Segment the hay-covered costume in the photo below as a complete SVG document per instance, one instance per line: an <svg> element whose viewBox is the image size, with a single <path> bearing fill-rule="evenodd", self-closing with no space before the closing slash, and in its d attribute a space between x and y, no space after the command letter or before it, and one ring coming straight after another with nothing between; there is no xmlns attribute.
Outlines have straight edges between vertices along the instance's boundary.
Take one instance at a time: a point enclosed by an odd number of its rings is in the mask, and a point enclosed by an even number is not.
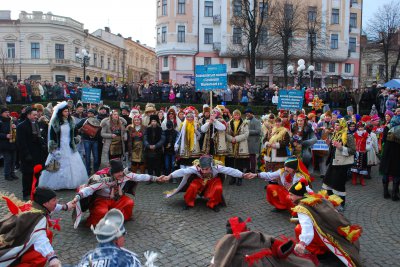
<svg viewBox="0 0 400 267"><path fill-rule="evenodd" d="M211 168L211 173L207 174L202 173L200 165L201 158L200 160L194 160L194 166L187 168L177 170L170 174L171 179L172 178L184 177L178 187L172 193L168 193L166 197L170 197L176 194L176 193L186 191L184 197L185 202L188 207L194 207L196 198L198 194L208 199L207 206L212 209L223 202L223 187L221 175L226 174L235 177L241 178L243 175L242 171L221 165L213 159L212 165L210 162Z"/></svg>

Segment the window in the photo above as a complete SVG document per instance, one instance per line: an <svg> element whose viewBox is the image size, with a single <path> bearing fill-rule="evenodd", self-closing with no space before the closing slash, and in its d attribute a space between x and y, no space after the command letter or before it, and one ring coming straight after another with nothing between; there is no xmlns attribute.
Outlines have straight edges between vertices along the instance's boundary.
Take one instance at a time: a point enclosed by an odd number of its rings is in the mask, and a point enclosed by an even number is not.
<svg viewBox="0 0 400 267"><path fill-rule="evenodd" d="M379 76L382 77L384 76L384 71L385 73L384 68L385 70L385 65L379 65Z"/></svg>
<svg viewBox="0 0 400 267"><path fill-rule="evenodd" d="M334 63L329 63L329 67L328 65L329 69L329 72L336 72L336 64Z"/></svg>
<svg viewBox="0 0 400 267"><path fill-rule="evenodd" d="M113 71L117 70L116 69L116 61L114 58L113 63Z"/></svg>
<svg viewBox="0 0 400 267"><path fill-rule="evenodd" d="M107 58L107 69L110 69L111 61L111 59L109 58Z"/></svg>
<svg viewBox="0 0 400 267"><path fill-rule="evenodd" d="M292 20L293 18L293 5L291 4L285 4L284 9L284 16L285 20Z"/></svg>
<svg viewBox="0 0 400 267"><path fill-rule="evenodd" d="M350 13L350 28L357 28L357 13Z"/></svg>
<svg viewBox="0 0 400 267"><path fill-rule="evenodd" d="M321 71L322 70L322 66L320 62L316 62L315 65L315 71Z"/></svg>
<svg viewBox="0 0 400 267"><path fill-rule="evenodd" d="M167 0L162 0L162 15L165 16L167 15Z"/></svg>
<svg viewBox="0 0 400 267"><path fill-rule="evenodd" d="M317 16L317 8L313 6L310 6L308 9L308 21L311 22L316 22Z"/></svg>
<svg viewBox="0 0 400 267"><path fill-rule="evenodd" d="M167 28L165 25L163 28L162 26L162 32L161 41L162 43L166 43Z"/></svg>
<svg viewBox="0 0 400 267"><path fill-rule="evenodd" d="M178 39L177 41L181 43L184 43L185 41L185 26L178 26Z"/></svg>
<svg viewBox="0 0 400 267"><path fill-rule="evenodd" d="M93 65L97 67L97 55L95 52L93 55Z"/></svg>
<svg viewBox="0 0 400 267"><path fill-rule="evenodd" d="M205 66L210 65L211 65L211 57L204 57L204 64Z"/></svg>
<svg viewBox="0 0 400 267"><path fill-rule="evenodd" d="M205 1L205 5L204 16L207 17L212 17L213 15L213 2L211 1Z"/></svg>
<svg viewBox="0 0 400 267"><path fill-rule="evenodd" d="M212 44L213 42L213 28L205 28L204 31L204 44Z"/></svg>
<svg viewBox="0 0 400 267"><path fill-rule="evenodd" d="M356 52L356 38L354 37L350 37L349 40L349 51L352 52Z"/></svg>
<svg viewBox="0 0 400 267"><path fill-rule="evenodd" d="M64 44L55 44L55 58L58 59L64 59Z"/></svg>
<svg viewBox="0 0 400 267"><path fill-rule="evenodd" d="M256 60L256 69L263 69L263 62L265 61L258 59L260 60Z"/></svg>
<svg viewBox="0 0 400 267"><path fill-rule="evenodd" d="M100 59L100 68L103 69L104 65L104 56L101 56Z"/></svg>
<svg viewBox="0 0 400 267"><path fill-rule="evenodd" d="M74 53L75 57L75 61L78 61L78 57L76 55L79 54L79 47L75 47L75 54Z"/></svg>
<svg viewBox="0 0 400 267"><path fill-rule="evenodd" d="M339 24L339 9L332 9L331 22L331 24Z"/></svg>
<svg viewBox="0 0 400 267"><path fill-rule="evenodd" d="M178 0L178 14L185 14L185 0Z"/></svg>
<svg viewBox="0 0 400 267"><path fill-rule="evenodd" d="M309 32L308 35L308 44L309 46L313 45L311 46L315 47L317 43L317 34L314 32Z"/></svg>
<svg viewBox="0 0 400 267"><path fill-rule="evenodd" d="M351 4L358 4L358 0L351 0Z"/></svg>
<svg viewBox="0 0 400 267"><path fill-rule="evenodd" d="M338 34L331 34L331 49L338 49Z"/></svg>
<svg viewBox="0 0 400 267"><path fill-rule="evenodd" d="M371 64L367 64L367 77L371 77L373 74L373 65Z"/></svg>
<svg viewBox="0 0 400 267"><path fill-rule="evenodd" d="M345 73L351 73L351 65L353 64L346 63L345 66Z"/></svg>
<svg viewBox="0 0 400 267"><path fill-rule="evenodd" d="M241 28L235 27L233 30L233 44L240 44L242 43L241 40L242 35Z"/></svg>
<svg viewBox="0 0 400 267"><path fill-rule="evenodd" d="M161 38L160 40L161 36L161 29L159 28L157 28L157 43L160 43L161 42Z"/></svg>
<svg viewBox="0 0 400 267"><path fill-rule="evenodd" d="M7 43L7 58L15 58L15 43Z"/></svg>
<svg viewBox="0 0 400 267"><path fill-rule="evenodd" d="M242 13L242 5L241 0L234 0L233 8L233 12L234 16L240 16Z"/></svg>
<svg viewBox="0 0 400 267"><path fill-rule="evenodd" d="M240 61L236 58L232 58L231 61L231 68L238 68L239 62Z"/></svg>
<svg viewBox="0 0 400 267"><path fill-rule="evenodd" d="M268 40L268 33L267 29L263 28L263 30L262 28L259 34L259 43L262 44L267 44Z"/></svg>
<svg viewBox="0 0 400 267"><path fill-rule="evenodd" d="M266 18L268 14L268 10L267 1L266 3L262 2L259 2L259 16L262 17Z"/></svg>
<svg viewBox="0 0 400 267"><path fill-rule="evenodd" d="M168 57L163 57L163 67L168 67Z"/></svg>
<svg viewBox="0 0 400 267"><path fill-rule="evenodd" d="M39 59L40 57L40 44L38 43L31 43L31 58L34 59Z"/></svg>

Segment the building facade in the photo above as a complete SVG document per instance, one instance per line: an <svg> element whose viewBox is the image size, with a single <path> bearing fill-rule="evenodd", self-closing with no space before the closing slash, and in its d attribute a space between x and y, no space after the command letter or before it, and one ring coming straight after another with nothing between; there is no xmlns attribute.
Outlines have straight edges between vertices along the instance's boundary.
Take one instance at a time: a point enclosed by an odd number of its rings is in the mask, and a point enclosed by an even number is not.
<svg viewBox="0 0 400 267"><path fill-rule="evenodd" d="M159 69L158 78L164 81L181 83L190 82L194 75L195 65L220 64L227 64L228 78L231 83L243 83L248 81L249 65L243 54L245 47L241 30L233 25L232 20L241 10L241 0L223 0L157 0L157 19L156 23L157 35L156 54L158 59ZM321 52L314 60L315 70L313 74L313 82L315 86L332 86L343 85L347 87L357 88L359 83L360 40L362 7L362 0L308 0L299 2L304 8L304 16L309 16L310 12L314 11L320 14L320 30L315 40L322 47ZM257 56L256 77L257 83L274 84L283 85L283 71L279 54L272 56L265 53ZM293 39L293 51L290 58L290 64L296 66L298 59L303 58L309 66L307 48L309 35L305 32L296 34ZM280 41L271 30L266 29L266 35L270 43L276 43Z"/></svg>
<svg viewBox="0 0 400 267"><path fill-rule="evenodd" d="M110 33L109 29L98 30L91 34L85 29L83 24L70 18L41 12L21 12L18 20L11 20L10 11L1 11L0 16L0 42L1 56L5 62L3 70L6 66L6 75L16 80L28 79L54 82L59 81L82 81L84 77L83 64L76 55L85 49L90 56L89 61L85 64L86 80L92 81L117 82L123 82L127 81L129 67L127 60L126 40L121 36ZM155 57L155 53L147 49L149 56Z"/></svg>

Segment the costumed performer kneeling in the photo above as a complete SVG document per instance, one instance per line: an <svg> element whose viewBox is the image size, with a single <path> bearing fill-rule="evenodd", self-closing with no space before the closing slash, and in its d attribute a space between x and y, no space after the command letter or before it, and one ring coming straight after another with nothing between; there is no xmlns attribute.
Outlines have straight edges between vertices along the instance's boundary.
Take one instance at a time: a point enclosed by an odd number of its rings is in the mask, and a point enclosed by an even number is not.
<svg viewBox="0 0 400 267"><path fill-rule="evenodd" d="M59 219L52 220L50 216L54 213L62 210L67 211L74 208L76 206L72 201L62 205L57 203L56 193L52 189L38 187L33 194L33 201L24 202L18 199L13 195L8 195L0 194L1 197L6 201L10 214L0 221L0 266L30 266L41 267L46 265L50 267L62 266L52 246L53 233L50 228L60 231Z"/></svg>
<svg viewBox="0 0 400 267"><path fill-rule="evenodd" d="M261 172L257 174L249 173L245 174L245 178L250 179L257 177L265 180L271 182L276 182L269 184L266 188L266 198L268 202L272 205L278 210L290 210L293 206L293 202L289 198L289 190L292 185L297 183L301 178L305 178L311 184L311 178L309 173L303 162L294 156L287 159L284 164L284 168L282 168L274 172ZM308 185L306 188L308 192L312 192L312 190Z"/></svg>
<svg viewBox="0 0 400 267"><path fill-rule="evenodd" d="M362 228L357 225L352 225L335 207L339 206L343 200L339 196L333 195L328 196L327 192L323 190L317 193L307 193L306 187L308 182L304 179L302 179L289 189L291 200L298 205L291 210L297 213L299 223L295 229L296 236L299 242L295 247L295 251L300 254L311 253L315 255L322 255L330 251L343 262L345 266L352 267L361 266L361 262L359 254L360 246L358 239L362 232Z"/></svg>
<svg viewBox="0 0 400 267"><path fill-rule="evenodd" d="M198 194L208 199L207 206L217 212L219 211L219 204L224 204L223 193L223 186L221 178L221 175L228 175L239 178L243 178L244 174L239 170L221 165L221 163L213 159L212 156L207 155L203 155L199 160L195 160L192 167L177 170L167 176L160 176L164 181L168 181L169 179L183 177L183 178L179 186L172 192L167 194L167 198L172 196L179 192L186 191L184 198L186 204L185 209L188 209L194 207L196 198Z"/></svg>
<svg viewBox="0 0 400 267"><path fill-rule="evenodd" d="M134 189L136 186L136 182L149 181L158 181L157 177L146 174L138 174L130 172L128 168L124 169L122 162L115 159L110 161L110 168L108 168L101 170L89 178L88 184L81 187L78 192L73 201L77 203L75 213L76 218L74 228L78 226L82 216L82 212L89 209L90 214L86 222L86 226L96 225L105 215L109 210L115 208L121 211L124 215L125 220L131 219L134 205L134 200L124 194L128 192L134 194Z"/></svg>

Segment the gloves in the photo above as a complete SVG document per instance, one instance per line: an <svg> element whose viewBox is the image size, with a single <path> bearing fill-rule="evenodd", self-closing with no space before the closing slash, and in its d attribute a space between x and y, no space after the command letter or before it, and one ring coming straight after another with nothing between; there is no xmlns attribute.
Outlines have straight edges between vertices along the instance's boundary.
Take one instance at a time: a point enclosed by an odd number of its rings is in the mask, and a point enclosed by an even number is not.
<svg viewBox="0 0 400 267"><path fill-rule="evenodd" d="M60 267L62 266L60 260L58 258L54 258L50 260L48 264L49 267Z"/></svg>

